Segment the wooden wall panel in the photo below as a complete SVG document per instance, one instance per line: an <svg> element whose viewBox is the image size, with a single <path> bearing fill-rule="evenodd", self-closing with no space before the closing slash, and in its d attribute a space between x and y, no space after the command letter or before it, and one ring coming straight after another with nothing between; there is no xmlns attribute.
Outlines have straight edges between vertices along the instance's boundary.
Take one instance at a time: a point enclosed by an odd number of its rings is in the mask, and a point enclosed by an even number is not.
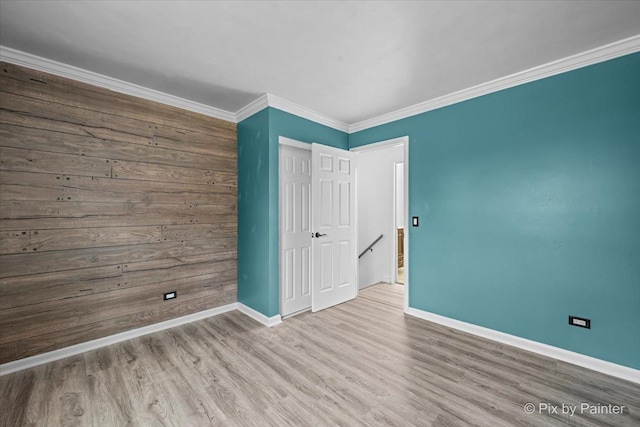
<svg viewBox="0 0 640 427"><path fill-rule="evenodd" d="M123 265L110 265L105 266L43 273L34 275L15 276L0 279L0 286L3 290L3 298L0 298L0 310L15 307L19 307L31 304L70 298L101 292L105 292L117 289L122 286ZM38 299L34 300L33 295L38 293Z"/></svg>
<svg viewBox="0 0 640 427"><path fill-rule="evenodd" d="M218 157L209 154L188 152L162 148L148 144L141 145L115 141L87 136L72 135L65 133L16 126L0 123L0 137L4 146L49 152L101 158L137 161L144 158L147 163L203 169L213 169L233 172L235 168L234 163L228 161L228 157Z"/></svg>
<svg viewBox="0 0 640 427"><path fill-rule="evenodd" d="M112 165L108 159L77 156L60 154L41 151L3 147L0 147L0 170L5 170L34 172L47 174L58 173L62 168L67 173L75 175L111 177L111 171Z"/></svg>
<svg viewBox="0 0 640 427"><path fill-rule="evenodd" d="M0 364L237 301L237 145L235 124L10 64L0 62ZM163 302L163 293L177 290L178 299Z"/></svg>
<svg viewBox="0 0 640 427"><path fill-rule="evenodd" d="M14 355L15 360L36 354L50 351L60 348L60 342L85 342L103 336L110 335L131 329L145 326L184 315L231 303L236 301L236 283L222 285L218 288L212 288L195 298L183 298L177 299L170 305L154 302L138 312L108 319L103 321L80 325L73 328L60 330L30 338L4 344L0 347L3 352ZM207 282L206 278L202 281Z"/></svg>
<svg viewBox="0 0 640 427"><path fill-rule="evenodd" d="M148 261L183 256L194 255L206 252L235 250L237 246L236 237L225 237L225 238L188 241L169 241L152 244L134 245L114 247L69 250L37 253L27 253L6 255L0 258L1 266L0 277L12 277L25 275L67 270L78 268L86 268L97 265L106 265Z"/></svg>

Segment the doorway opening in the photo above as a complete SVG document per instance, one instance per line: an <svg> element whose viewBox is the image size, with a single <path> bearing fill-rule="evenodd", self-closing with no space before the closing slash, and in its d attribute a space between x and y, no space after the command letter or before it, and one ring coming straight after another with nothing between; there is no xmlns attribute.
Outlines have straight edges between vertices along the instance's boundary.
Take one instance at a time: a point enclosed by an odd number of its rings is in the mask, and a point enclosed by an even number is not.
<svg viewBox="0 0 640 427"><path fill-rule="evenodd" d="M347 151L319 144L310 144L279 137L279 270L280 316L286 317L310 310L317 311L355 298L362 288L379 283L385 283L402 291L404 310L408 308L409 272L408 193L408 136L360 147ZM388 197L381 197L383 187ZM377 218L382 211L384 219ZM398 285L399 279L404 285Z"/></svg>
<svg viewBox="0 0 640 427"><path fill-rule="evenodd" d="M357 153L356 191L358 246L360 257L358 263L358 287L363 296L373 293L373 286L386 283L390 289L400 290L403 294L403 306L408 307L409 260L408 255L408 243L409 237L408 228L408 137L403 137L351 149ZM366 289L372 286L371 293ZM378 290L386 287L376 286Z"/></svg>

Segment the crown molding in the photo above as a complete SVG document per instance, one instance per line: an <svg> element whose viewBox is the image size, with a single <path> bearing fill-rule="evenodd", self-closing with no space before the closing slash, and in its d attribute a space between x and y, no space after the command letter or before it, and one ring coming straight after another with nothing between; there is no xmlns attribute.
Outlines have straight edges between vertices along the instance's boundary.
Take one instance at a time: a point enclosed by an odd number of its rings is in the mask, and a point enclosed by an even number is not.
<svg viewBox="0 0 640 427"><path fill-rule="evenodd" d="M413 116L481 96L530 82L566 72L612 59L640 51L640 34L622 40L551 62L526 70L439 97L372 118L349 125L348 133L352 133Z"/></svg>
<svg viewBox="0 0 640 427"><path fill-rule="evenodd" d="M258 98L250 103L243 107L235 113L235 121L239 123L247 118L269 106L267 94L264 94Z"/></svg>
<svg viewBox="0 0 640 427"><path fill-rule="evenodd" d="M350 125L305 107L272 94L266 93L234 113L113 78L76 67L44 58L0 45L0 60L24 66L119 92L236 123L241 121L269 106L349 134L451 105L477 97L605 61L640 51L640 34L628 38L497 79L368 119Z"/></svg>
<svg viewBox="0 0 640 427"><path fill-rule="evenodd" d="M269 93L265 93L254 101L242 108L236 112L236 121L239 122L245 119L267 107L272 107L297 116L332 128L344 132L348 132L349 126L348 124L332 118L275 95Z"/></svg>
<svg viewBox="0 0 640 427"><path fill-rule="evenodd" d="M324 115L292 102L269 93L267 95L269 106L295 115L312 121L335 129L344 132L348 132L349 128L348 124Z"/></svg>
<svg viewBox="0 0 640 427"><path fill-rule="evenodd" d="M227 121L236 122L236 117L234 113L189 100L114 78L31 54L0 45L0 60L67 78L108 89L117 92L153 101Z"/></svg>
<svg viewBox="0 0 640 427"><path fill-rule="evenodd" d="M299 116L344 132L348 131L349 126L345 123L321 114L307 108L271 94L265 94L236 112L231 112L141 86L66 64L0 45L0 60L100 87L117 92L153 101L216 118L236 123L245 119L268 106Z"/></svg>

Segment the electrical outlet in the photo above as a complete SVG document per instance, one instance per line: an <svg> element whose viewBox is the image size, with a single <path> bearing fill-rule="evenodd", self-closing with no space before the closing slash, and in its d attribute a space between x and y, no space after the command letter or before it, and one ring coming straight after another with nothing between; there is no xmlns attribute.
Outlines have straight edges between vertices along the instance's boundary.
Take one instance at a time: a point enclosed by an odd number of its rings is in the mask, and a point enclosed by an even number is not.
<svg viewBox="0 0 640 427"><path fill-rule="evenodd" d="M569 324L573 326L576 326L588 329L590 329L590 323L591 323L590 319L582 318L570 315L569 318Z"/></svg>
<svg viewBox="0 0 640 427"><path fill-rule="evenodd" d="M164 293L164 298L163 298L165 301L177 298L177 291L174 291L170 292Z"/></svg>

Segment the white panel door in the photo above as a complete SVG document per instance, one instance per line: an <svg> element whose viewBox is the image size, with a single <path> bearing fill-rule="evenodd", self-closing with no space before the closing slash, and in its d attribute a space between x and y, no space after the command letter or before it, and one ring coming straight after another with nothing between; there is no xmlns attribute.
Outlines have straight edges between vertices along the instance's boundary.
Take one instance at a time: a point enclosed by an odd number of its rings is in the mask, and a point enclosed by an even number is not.
<svg viewBox="0 0 640 427"><path fill-rule="evenodd" d="M309 308L311 304L311 174L311 151L284 145L280 145L280 275L281 315L285 316Z"/></svg>
<svg viewBox="0 0 640 427"><path fill-rule="evenodd" d="M357 260L355 233L355 153L319 144L312 144L312 232L313 259L312 276L312 311L318 311L355 298L357 294L356 272Z"/></svg>

